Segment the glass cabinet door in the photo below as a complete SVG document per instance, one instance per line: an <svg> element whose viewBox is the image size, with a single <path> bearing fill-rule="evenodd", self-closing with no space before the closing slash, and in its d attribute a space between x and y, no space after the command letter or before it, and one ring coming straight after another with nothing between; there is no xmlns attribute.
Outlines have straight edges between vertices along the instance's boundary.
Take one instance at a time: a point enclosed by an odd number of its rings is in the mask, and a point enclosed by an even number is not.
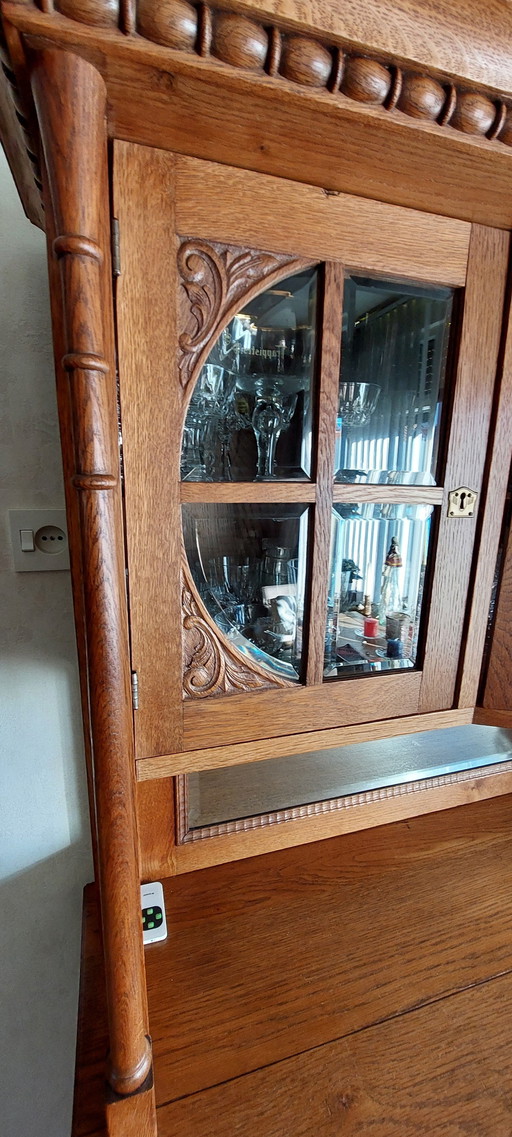
<svg viewBox="0 0 512 1137"><path fill-rule="evenodd" d="M327 196L318 188L238 171L178 155L155 154L154 182L137 181L137 193L123 198L123 184L141 175L134 155L123 148L118 159L118 191L126 264L138 266L117 283L119 360L133 669L138 672L137 757L182 753L303 732L365 724L457 708L459 673L465 647L478 520L449 514L449 491L477 495L483 486L502 306L507 241L498 231L350 196ZM151 197L151 225L144 203Z"/></svg>
<svg viewBox="0 0 512 1137"><path fill-rule="evenodd" d="M446 396L448 346L452 307L452 290L351 276L335 281L321 266L312 266L268 287L240 307L210 346L189 400L183 431L180 471L183 483L196 483L192 500L181 499L185 552L196 591L219 632L250 661L293 683L329 680L413 669L421 663L425 587L440 497L437 481ZM322 350L322 321L329 290L336 295L338 351L335 368ZM313 672L307 656L321 638L324 646L324 667ZM237 500L219 485L239 484ZM330 534L321 520L327 505L331 512ZM331 473L321 458L331 453Z"/></svg>

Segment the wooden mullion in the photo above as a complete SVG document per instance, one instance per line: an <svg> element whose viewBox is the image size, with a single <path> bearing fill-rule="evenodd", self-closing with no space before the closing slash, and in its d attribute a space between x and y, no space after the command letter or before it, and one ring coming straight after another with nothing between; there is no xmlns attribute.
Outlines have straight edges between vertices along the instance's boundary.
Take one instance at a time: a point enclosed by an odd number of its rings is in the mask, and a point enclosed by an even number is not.
<svg viewBox="0 0 512 1137"><path fill-rule="evenodd" d="M310 482L295 482L277 481L276 482L202 483L182 482L180 488L181 502L203 504L211 503L234 504L255 504L301 502L314 502L316 495L315 484Z"/></svg>
<svg viewBox="0 0 512 1137"><path fill-rule="evenodd" d="M443 487L429 486L410 486L370 484L352 484L333 485L333 502L361 503L372 502L379 504L383 503L422 504L441 505L443 500L444 492Z"/></svg>
<svg viewBox="0 0 512 1137"><path fill-rule="evenodd" d="M311 580L307 669L306 682L308 686L321 683L323 678L325 633L330 563L332 497L335 451L336 421L338 402L343 304L343 270L341 264L328 262L325 266L324 290L318 388L318 416L316 466L316 501L313 525L313 545L311 561Z"/></svg>

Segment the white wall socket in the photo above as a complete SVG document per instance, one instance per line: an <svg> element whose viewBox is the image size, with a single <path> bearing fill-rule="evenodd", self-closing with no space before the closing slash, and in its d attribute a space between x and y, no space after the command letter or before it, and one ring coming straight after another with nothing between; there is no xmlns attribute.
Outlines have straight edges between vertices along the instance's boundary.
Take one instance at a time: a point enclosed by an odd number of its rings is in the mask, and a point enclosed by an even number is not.
<svg viewBox="0 0 512 1137"><path fill-rule="evenodd" d="M9 510L9 520L15 572L69 570L69 553L67 527L65 509L32 509L30 510Z"/></svg>

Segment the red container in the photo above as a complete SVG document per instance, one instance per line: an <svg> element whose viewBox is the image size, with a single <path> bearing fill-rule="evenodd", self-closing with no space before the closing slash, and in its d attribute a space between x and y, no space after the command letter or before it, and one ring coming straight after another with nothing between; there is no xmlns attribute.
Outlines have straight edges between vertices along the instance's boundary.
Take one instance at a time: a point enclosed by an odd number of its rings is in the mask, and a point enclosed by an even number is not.
<svg viewBox="0 0 512 1137"><path fill-rule="evenodd" d="M379 632L379 624L378 619L371 617L365 617L364 622L364 636L370 638L374 638L378 636Z"/></svg>

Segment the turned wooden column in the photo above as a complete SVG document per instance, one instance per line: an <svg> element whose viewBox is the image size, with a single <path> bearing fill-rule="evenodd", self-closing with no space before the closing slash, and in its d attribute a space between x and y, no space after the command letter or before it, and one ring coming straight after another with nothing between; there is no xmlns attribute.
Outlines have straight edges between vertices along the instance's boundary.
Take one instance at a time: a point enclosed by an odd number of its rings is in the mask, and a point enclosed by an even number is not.
<svg viewBox="0 0 512 1137"><path fill-rule="evenodd" d="M90 63L65 51L49 49L35 55L31 78L48 176L50 201L45 202L54 219L53 255L59 262L62 287L64 357L60 362L68 374L75 461L73 483L79 498L91 726L98 839L98 861L110 1039L109 1080L114 1090L122 1095L133 1093L143 1084L151 1068L151 1051L147 1033L147 1008L141 922L129 651L119 464L111 269L105 87L101 75Z"/></svg>

